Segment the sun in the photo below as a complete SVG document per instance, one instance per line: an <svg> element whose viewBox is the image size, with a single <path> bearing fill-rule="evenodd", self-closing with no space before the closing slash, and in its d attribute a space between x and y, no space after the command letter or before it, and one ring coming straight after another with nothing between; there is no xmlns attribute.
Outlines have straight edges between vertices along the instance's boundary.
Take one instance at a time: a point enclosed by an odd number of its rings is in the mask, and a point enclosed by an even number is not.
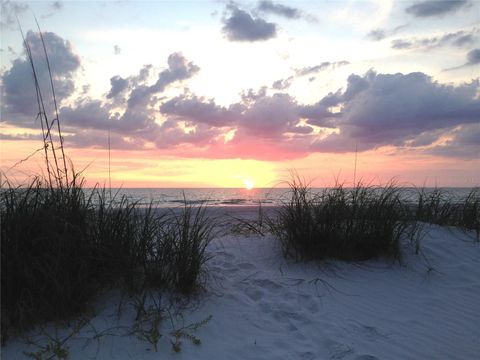
<svg viewBox="0 0 480 360"><path fill-rule="evenodd" d="M247 190L251 190L254 186L254 182L250 179L243 179L243 184L244 182L245 187Z"/></svg>

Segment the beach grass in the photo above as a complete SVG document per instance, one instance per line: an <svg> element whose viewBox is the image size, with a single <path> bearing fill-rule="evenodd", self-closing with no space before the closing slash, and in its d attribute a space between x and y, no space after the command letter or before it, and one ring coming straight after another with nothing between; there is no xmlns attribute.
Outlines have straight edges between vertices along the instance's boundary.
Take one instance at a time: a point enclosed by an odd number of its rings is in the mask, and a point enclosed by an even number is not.
<svg viewBox="0 0 480 360"><path fill-rule="evenodd" d="M412 196L411 189L401 187L395 181L391 181L384 186L371 186L360 183L348 188L339 183L318 193L313 191L309 185L299 176L295 174L288 183L290 188L288 200L281 205L276 213L263 221L279 241L285 256L300 260L312 260L335 259L347 261L360 261L381 257L402 260L401 242L404 238L413 244L417 253L419 252L423 223L430 223L446 226L455 226L467 231L475 231L477 241L479 240L480 224L480 188L474 188L464 197L456 198L445 189L418 189ZM257 231L261 233L266 231L265 227Z"/></svg>
<svg viewBox="0 0 480 360"><path fill-rule="evenodd" d="M311 188L303 181L298 176L289 182L291 198L280 207L275 216L269 220L271 231L279 240L285 256L301 260L339 259L349 261L365 260L382 256L397 259L401 259L400 240L407 233L411 220L401 199L400 189L392 182L383 187L368 186L358 185L352 188L347 188L340 184L317 193L313 193Z"/></svg>
<svg viewBox="0 0 480 360"><path fill-rule="evenodd" d="M476 232L477 241L479 240L480 226L480 188L476 187L471 189L467 195L462 198L456 198L446 189L442 189L436 188L432 190L419 189L416 202L416 218L420 221L446 226L455 226L467 230L472 230Z"/></svg>
<svg viewBox="0 0 480 360"><path fill-rule="evenodd" d="M7 335L14 329L26 329L35 324L52 320L67 319L83 312L98 291L114 287L121 287L131 293L147 288L158 288L188 296L200 288L206 274L205 264L208 259L205 249L213 236L213 220L206 215L204 207L185 204L175 211L161 212L152 206L142 207L124 197L109 200L104 189L95 189L88 196L81 181L74 181L61 188L44 187L45 182L37 178L27 188L7 187L1 191L1 221L2 335Z"/></svg>

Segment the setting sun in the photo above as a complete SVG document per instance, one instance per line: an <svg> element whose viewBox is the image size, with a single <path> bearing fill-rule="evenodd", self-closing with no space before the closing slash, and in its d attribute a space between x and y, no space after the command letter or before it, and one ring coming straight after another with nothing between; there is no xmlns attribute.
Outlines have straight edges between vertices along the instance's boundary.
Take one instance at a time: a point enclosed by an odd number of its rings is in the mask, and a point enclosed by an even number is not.
<svg viewBox="0 0 480 360"><path fill-rule="evenodd" d="M244 185L247 190L251 190L254 186L254 181L253 181L250 179L243 179Z"/></svg>

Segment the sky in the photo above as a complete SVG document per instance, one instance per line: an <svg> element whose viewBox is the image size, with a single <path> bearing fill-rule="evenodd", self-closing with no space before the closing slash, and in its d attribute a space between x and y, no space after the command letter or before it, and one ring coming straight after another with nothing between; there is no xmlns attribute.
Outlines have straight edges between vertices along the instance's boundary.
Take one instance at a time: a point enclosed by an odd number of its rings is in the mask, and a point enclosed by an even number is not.
<svg viewBox="0 0 480 360"><path fill-rule="evenodd" d="M48 119L56 119L41 37L35 21L37 17L48 54L66 153L76 171L81 172L89 186L107 184L110 172L112 186L137 187L241 187L251 183L256 187L272 187L288 180L293 170L315 186L329 186L338 181L351 185L355 179L382 185L392 179L407 186L480 186L480 0L414 1L214 1L1 1L0 89L1 93L1 176L19 184L45 171L40 123L31 66L26 56L19 24L30 47Z"/></svg>

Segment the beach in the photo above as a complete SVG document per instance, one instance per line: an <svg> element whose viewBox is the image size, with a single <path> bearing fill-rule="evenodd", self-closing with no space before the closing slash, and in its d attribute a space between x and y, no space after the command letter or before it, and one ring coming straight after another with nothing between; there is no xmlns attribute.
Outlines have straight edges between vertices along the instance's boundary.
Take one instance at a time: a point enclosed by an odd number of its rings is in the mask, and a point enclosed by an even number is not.
<svg viewBox="0 0 480 360"><path fill-rule="evenodd" d="M356 360L393 359L475 359L480 353L480 314L477 307L480 302L480 247L473 232L464 232L454 228L426 225L419 255L408 242L402 244L404 256L401 263L382 259L351 263L338 261L298 263L284 258L279 245L272 235L227 233L223 228L209 245L208 252L211 258L207 263L208 275L204 287L182 311L183 319L175 318L175 322L165 321L161 324L162 337L158 341L156 352L152 344L130 330L136 316L135 301L112 290L105 291L92 305L95 310L88 318L88 322L72 335L76 322L71 320L70 327L48 325L8 342L2 349L2 359L26 359L24 351L38 352L38 345L49 343L45 333L56 334L57 339L68 339L62 344L68 349L69 359L348 359ZM200 341L180 337L180 352L173 351L172 331L200 323L197 329L190 332ZM258 208L232 207L228 218L255 218ZM36 341L37 345L29 345L24 342L27 337Z"/></svg>

